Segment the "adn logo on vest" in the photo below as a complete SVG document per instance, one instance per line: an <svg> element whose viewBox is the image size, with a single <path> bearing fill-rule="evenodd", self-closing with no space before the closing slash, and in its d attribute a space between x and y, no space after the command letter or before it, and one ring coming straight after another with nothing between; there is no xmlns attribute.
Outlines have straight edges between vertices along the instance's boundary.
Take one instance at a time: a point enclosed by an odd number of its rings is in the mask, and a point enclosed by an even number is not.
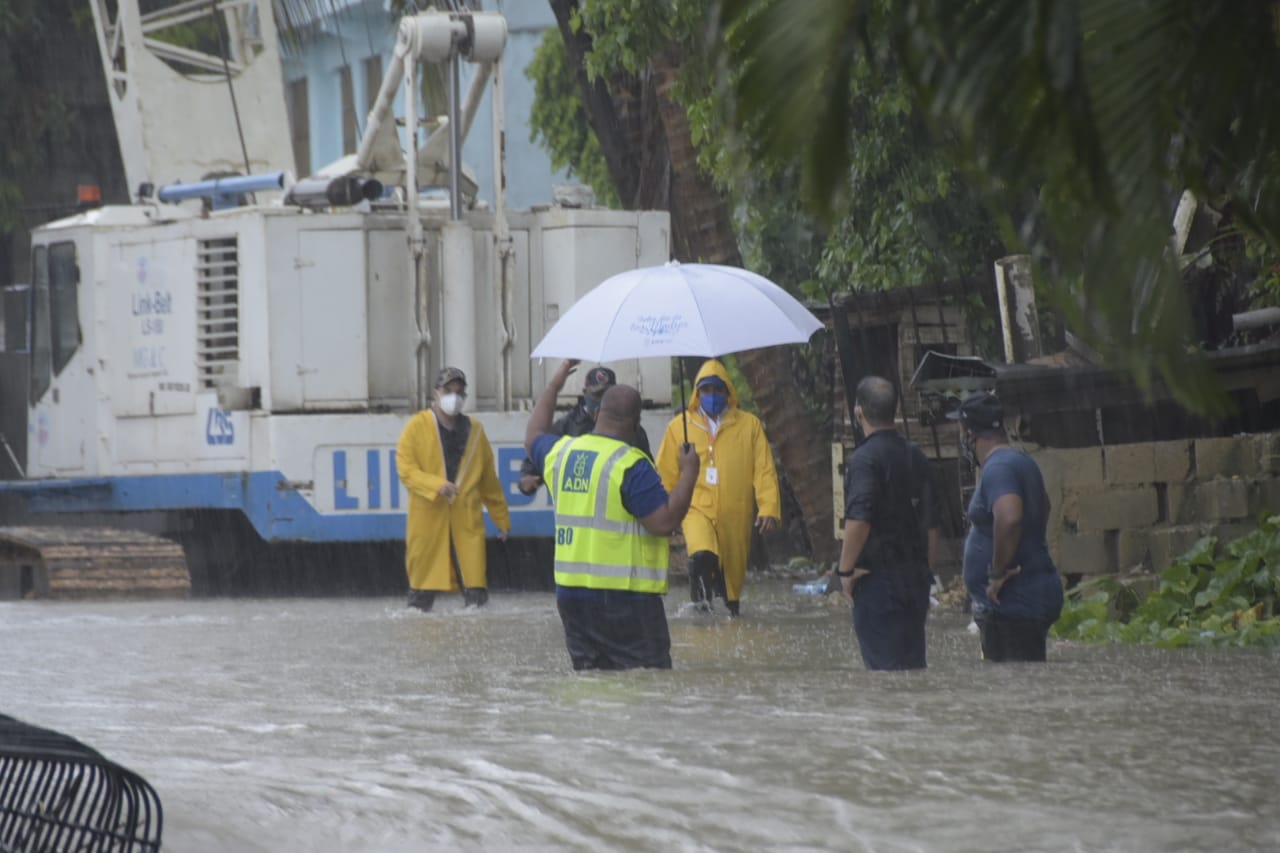
<svg viewBox="0 0 1280 853"><path fill-rule="evenodd" d="M582 450L574 450L569 453L565 466L565 471L561 484L561 490L565 492L588 493L590 486L592 469L597 456L596 451Z"/></svg>

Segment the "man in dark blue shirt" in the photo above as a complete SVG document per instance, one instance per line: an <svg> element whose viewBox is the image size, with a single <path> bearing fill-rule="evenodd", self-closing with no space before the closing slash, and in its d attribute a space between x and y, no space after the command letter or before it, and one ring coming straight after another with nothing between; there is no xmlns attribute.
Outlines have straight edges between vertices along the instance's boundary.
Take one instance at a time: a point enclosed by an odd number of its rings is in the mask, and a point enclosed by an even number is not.
<svg viewBox="0 0 1280 853"><path fill-rule="evenodd" d="M649 457L635 446L641 411L641 397L633 387L614 385L603 394L590 434L567 438L549 432L555 401L577 361L565 360L556 371L536 403L526 429L526 451L540 470L550 471L547 461L554 448L561 458L570 453L610 457L581 475L584 487L569 488L569 477L554 479L550 493L556 502L557 537L556 554L557 606L565 632L566 644L574 669L671 668L670 641L663 601L667 588L667 539L687 513L699 467L697 454L688 446L680 453L680 479L668 494ZM593 507L589 515L581 512L584 498ZM566 513L565 502L579 505ZM561 539L562 528L570 534Z"/></svg>
<svg viewBox="0 0 1280 853"><path fill-rule="evenodd" d="M963 576L973 604L974 619L979 627L983 658L990 661L1045 661L1047 633L1060 614L1064 596L1060 578L1048 550L1046 536L1050 504L1041 473L1033 458L1009 445L1004 428L1002 404L994 394L980 393L969 397L949 416L960 421L962 445L971 462L981 467L980 480L967 509L970 526L964 547Z"/></svg>
<svg viewBox="0 0 1280 853"><path fill-rule="evenodd" d="M929 604L929 591L941 520L940 496L923 453L895 430L897 395L894 386L884 378L869 376L858 384L853 414L866 438L855 450L845 472L845 514L843 544L837 571L845 598L851 603L854 628L865 667L872 670L918 669L926 667L925 626Z"/></svg>

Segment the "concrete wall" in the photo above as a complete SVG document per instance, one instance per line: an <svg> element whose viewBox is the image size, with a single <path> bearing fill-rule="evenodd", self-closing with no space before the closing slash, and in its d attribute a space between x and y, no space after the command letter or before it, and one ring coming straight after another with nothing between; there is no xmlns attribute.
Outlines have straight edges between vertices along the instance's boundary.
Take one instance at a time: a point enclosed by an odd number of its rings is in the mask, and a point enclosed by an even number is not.
<svg viewBox="0 0 1280 853"><path fill-rule="evenodd" d="M1261 512L1280 513L1280 432L1219 438L1204 438L1064 450L1026 448L1041 467L1053 507L1049 524L1050 550L1062 573L1092 575L1136 570L1162 571L1201 537L1213 534L1226 542L1252 531Z"/></svg>

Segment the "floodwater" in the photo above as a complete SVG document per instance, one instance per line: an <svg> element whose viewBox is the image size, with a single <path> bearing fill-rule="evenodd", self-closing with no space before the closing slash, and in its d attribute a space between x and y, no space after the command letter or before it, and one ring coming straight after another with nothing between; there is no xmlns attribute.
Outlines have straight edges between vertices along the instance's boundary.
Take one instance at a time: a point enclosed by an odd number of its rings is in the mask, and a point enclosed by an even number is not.
<svg viewBox="0 0 1280 853"><path fill-rule="evenodd" d="M833 601L791 593L789 581L753 580L738 621L679 615L684 589L669 596L675 670L574 674L569 667L552 593L494 593L487 609L464 611L458 599L442 599L432 615L408 611L399 599L190 600L175 603L0 603L0 712L71 734L146 777L161 794L166 851L664 850L727 851L1198 851L1280 849L1280 654L1275 651L1171 651L1055 645L1047 665L983 665L963 616L941 613L930 623L928 672L871 674L861 670L845 609Z"/></svg>

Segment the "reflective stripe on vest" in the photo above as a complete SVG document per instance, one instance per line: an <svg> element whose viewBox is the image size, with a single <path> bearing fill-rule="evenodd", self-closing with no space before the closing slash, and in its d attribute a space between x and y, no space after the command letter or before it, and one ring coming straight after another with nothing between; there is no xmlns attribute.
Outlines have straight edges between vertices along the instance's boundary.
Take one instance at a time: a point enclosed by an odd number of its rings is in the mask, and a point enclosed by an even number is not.
<svg viewBox="0 0 1280 853"><path fill-rule="evenodd" d="M667 592L668 543L666 537L653 536L622 504L622 484L626 471L636 462L647 457L642 452L615 439L591 434L562 438L553 446L544 463L544 478L555 504L556 539L555 578L557 585L661 593Z"/></svg>

